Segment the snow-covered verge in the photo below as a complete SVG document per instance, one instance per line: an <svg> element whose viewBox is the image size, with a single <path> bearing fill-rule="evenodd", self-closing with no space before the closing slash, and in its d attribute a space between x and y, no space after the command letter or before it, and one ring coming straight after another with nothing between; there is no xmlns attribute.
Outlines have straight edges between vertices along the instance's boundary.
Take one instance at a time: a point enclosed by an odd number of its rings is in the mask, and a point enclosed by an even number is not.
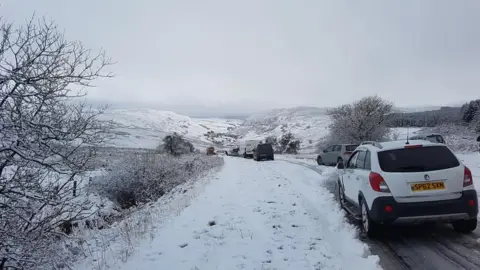
<svg viewBox="0 0 480 270"><path fill-rule="evenodd" d="M185 209L179 214L153 231L151 237L137 244L138 250L125 264L120 260L107 259L109 267L119 269L284 269L379 269L377 256L369 255L368 246L357 239L357 230L345 221L345 213L339 208L332 195L321 185L329 177L327 173L321 176L317 173L304 167L287 163L283 161L257 162L246 159L226 157L224 167L205 189L203 193L191 202L191 206ZM92 265L84 265L84 269L91 269Z"/></svg>
<svg viewBox="0 0 480 270"><path fill-rule="evenodd" d="M128 208L132 206L156 200L174 187L184 182L191 177L215 167L217 167L223 164L223 159L216 156L207 156L203 154L196 154L182 155L178 157L174 157L168 154L158 154L153 152L141 153L143 154L134 153L123 158L123 162L117 164L113 166L112 170L108 175L100 177L92 182L91 189L115 202L123 208Z"/></svg>
<svg viewBox="0 0 480 270"><path fill-rule="evenodd" d="M62 262L55 262L57 268L67 267L78 264L85 266L84 269L105 269L107 255L124 261L133 251L134 242L149 236L149 234L165 214L177 211L188 205L190 199L195 196L197 191L209 178L209 174L223 165L223 158L216 156L208 156L200 154L185 155L177 158L171 157L164 154L156 154L149 151L144 152L124 151L122 159L106 164L100 163L102 168L92 175L88 184L80 188L78 196L87 198L96 206L90 210L92 214L87 218L73 222L70 227L69 235L56 244L62 247L58 249L58 258L62 258Z"/></svg>

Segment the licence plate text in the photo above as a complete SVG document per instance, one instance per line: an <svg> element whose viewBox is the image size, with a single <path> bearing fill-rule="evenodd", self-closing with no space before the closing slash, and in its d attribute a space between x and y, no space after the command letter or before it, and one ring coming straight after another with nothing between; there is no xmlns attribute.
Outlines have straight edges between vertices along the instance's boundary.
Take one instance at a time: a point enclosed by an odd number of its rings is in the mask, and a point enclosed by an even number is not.
<svg viewBox="0 0 480 270"><path fill-rule="evenodd" d="M442 181L438 181L436 182L428 182L411 184L411 190L414 192L424 191L431 190L444 190L445 188L444 182Z"/></svg>

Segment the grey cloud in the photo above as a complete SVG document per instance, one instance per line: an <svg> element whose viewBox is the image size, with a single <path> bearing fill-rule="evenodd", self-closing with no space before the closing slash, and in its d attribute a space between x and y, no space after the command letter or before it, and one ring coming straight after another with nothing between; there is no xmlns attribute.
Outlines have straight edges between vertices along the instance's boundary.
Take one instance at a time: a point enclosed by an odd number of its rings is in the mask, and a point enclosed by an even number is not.
<svg viewBox="0 0 480 270"><path fill-rule="evenodd" d="M78 39L94 49L104 47L118 64L111 68L118 75L114 79L98 82L98 88L90 91L90 98L118 104L126 103L151 104L186 111L209 111L223 113L244 113L279 107L306 106L331 106L352 101L365 95L378 94L403 106L438 105L477 98L480 79L480 1L423 0L387 1L376 0L358 1L349 0L339 1L272 1L225 1L221 0L203 1L100 1L86 0L74 3L57 0L29 1L28 6L22 1L5 0L1 8L6 19L21 22L34 13L55 20L71 39Z"/></svg>

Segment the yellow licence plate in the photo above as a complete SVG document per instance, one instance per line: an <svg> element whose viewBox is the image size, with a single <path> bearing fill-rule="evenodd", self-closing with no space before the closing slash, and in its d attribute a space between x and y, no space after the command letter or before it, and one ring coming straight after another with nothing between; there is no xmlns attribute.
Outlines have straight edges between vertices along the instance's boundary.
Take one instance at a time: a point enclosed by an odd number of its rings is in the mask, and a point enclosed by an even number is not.
<svg viewBox="0 0 480 270"><path fill-rule="evenodd" d="M426 182L411 184L411 190L414 192L424 191L431 190L444 190L445 188L444 182L442 181L437 181L435 182Z"/></svg>

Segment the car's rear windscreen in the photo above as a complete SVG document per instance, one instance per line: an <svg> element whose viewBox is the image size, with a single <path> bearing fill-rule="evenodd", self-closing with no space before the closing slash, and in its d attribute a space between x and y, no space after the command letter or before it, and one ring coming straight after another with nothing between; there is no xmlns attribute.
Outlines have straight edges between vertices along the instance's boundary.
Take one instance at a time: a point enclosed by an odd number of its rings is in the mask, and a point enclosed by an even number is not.
<svg viewBox="0 0 480 270"><path fill-rule="evenodd" d="M360 145L346 145L346 151L352 152Z"/></svg>
<svg viewBox="0 0 480 270"><path fill-rule="evenodd" d="M439 170L453 168L459 166L460 164L458 160L452 152L446 146L427 146L429 147L407 148L391 150L378 152L378 156L380 168L385 172L421 172Z"/></svg>
<svg viewBox="0 0 480 270"><path fill-rule="evenodd" d="M261 152L268 153L273 152L273 148L271 144L262 144L258 145L258 148L257 148L259 152Z"/></svg>

